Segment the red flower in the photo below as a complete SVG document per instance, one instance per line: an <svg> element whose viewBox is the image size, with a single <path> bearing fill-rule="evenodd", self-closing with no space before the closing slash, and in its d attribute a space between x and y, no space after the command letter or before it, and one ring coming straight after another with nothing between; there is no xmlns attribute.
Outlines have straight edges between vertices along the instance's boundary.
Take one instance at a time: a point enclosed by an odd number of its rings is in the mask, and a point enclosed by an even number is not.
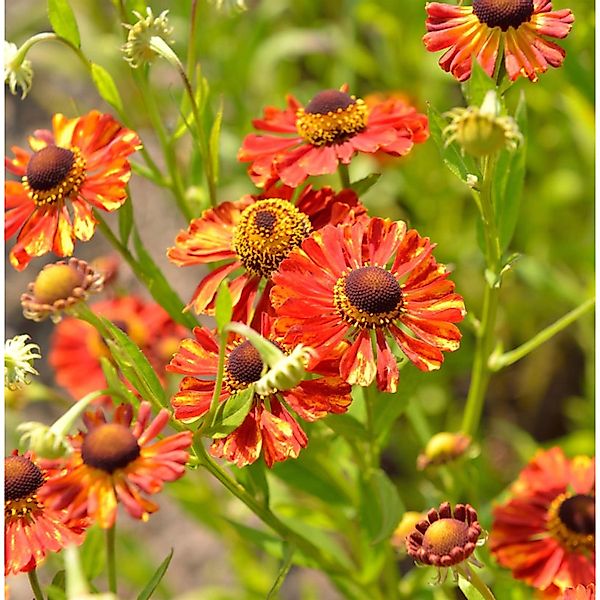
<svg viewBox="0 0 600 600"><path fill-rule="evenodd" d="M71 256L73 252L75 238L86 242L94 234L96 223L92 208L113 211L121 207L127 197L126 187L131 175L127 157L142 145L134 132L123 127L109 115L91 111L87 116L69 120L60 113L53 116L53 131L37 130L29 140L33 155L18 147L13 147L14 159L6 159L6 168L21 178L21 182L9 181L5 182L5 239L9 239L18 231L17 241L10 253L10 263L18 270L23 270L33 258L52 251L59 256Z"/></svg>
<svg viewBox="0 0 600 600"><path fill-rule="evenodd" d="M575 588L570 588L565 590L564 594L560 596L559 600L595 600L595 585L596 584L592 583L586 586L579 585Z"/></svg>
<svg viewBox="0 0 600 600"><path fill-rule="evenodd" d="M56 382L68 390L73 397L78 399L91 392L106 388L107 384L102 370L100 357L110 358L110 353L102 338L95 328L86 322L68 316L57 325L52 337L49 361L55 372ZM142 350L160 377L164 375L164 370L179 342L187 333L186 329L172 321L168 314L156 303L146 301L134 296L128 296L98 302L90 306L95 313L105 317L121 328Z"/></svg>
<svg viewBox="0 0 600 600"><path fill-rule="evenodd" d="M226 437L214 440L210 450L214 456L225 458L241 467L255 462L262 452L267 466L271 468L274 463L297 457L308 441L306 435L289 412L287 406L306 421L318 420L330 413L344 413L350 403L350 387L328 370L328 363L321 363L314 368L314 372L325 375L318 379L303 381L292 389L275 393L266 398L255 394L251 409L240 426ZM176 418L185 421L197 419L208 412L213 394L218 364L219 345L218 338L208 329L194 328L195 339L185 339L166 370L186 375L180 385L179 391L171 400ZM264 366L260 354L251 343L236 335L231 338L227 346L224 381L219 400L223 402L240 390L245 389L262 377ZM263 315L262 336L271 339L269 318Z"/></svg>
<svg viewBox="0 0 600 600"><path fill-rule="evenodd" d="M5 472L5 576L33 570L45 557L48 552L58 552L67 545L83 543L84 521L66 523L67 515L66 511L53 509L40 495L48 474L36 462L31 452L20 456L16 450L11 456L5 458L4 468Z"/></svg>
<svg viewBox="0 0 600 600"><path fill-rule="evenodd" d="M278 316L276 327L289 344L301 343L314 349L321 355L344 339L352 342L340 359L340 376L349 383L367 386L376 378L379 389L390 392L397 390L398 366L386 337L392 337L410 361L423 371L438 369L443 361L442 351L452 351L458 348L461 335L454 323L461 321L465 313L462 297L457 294L444 266L437 263L432 255L433 245L414 230L407 230L405 223L373 218L368 222L337 227L329 226L313 234L281 264L278 273L274 275L271 299ZM377 358L373 352L374 342L377 349Z"/></svg>
<svg viewBox="0 0 600 600"><path fill-rule="evenodd" d="M356 152L369 153L383 152L395 156L403 156L412 149L413 144L425 141L428 136L427 118L401 99L389 100L368 106L364 101L348 94L346 85L339 90L326 90L317 94L305 107L290 94L287 98L287 107L284 111L271 106L265 109L263 119L253 120L255 129L270 132L266 135L251 134L246 137L238 154L238 161L250 162L249 175L257 186L264 187L279 179L288 186L297 187L309 176L334 173L340 163L348 165Z"/></svg>
<svg viewBox="0 0 600 600"><path fill-rule="evenodd" d="M70 519L89 517L93 519L103 528L111 528L115 522L118 502L122 503L131 516L145 521L159 507L139 493L152 494L160 492L164 483L174 481L183 476L189 455L188 449L192 441L192 431L181 432L151 443L165 427L169 419L169 412L163 408L151 422L151 410L149 402L140 402L137 420L132 426L133 410L131 405L122 404L116 408L112 422L108 422L100 408L83 416L88 431L79 433L70 440L73 451L60 470L50 476L44 491L45 502L57 509L66 509Z"/></svg>
<svg viewBox="0 0 600 600"><path fill-rule="evenodd" d="M235 309L233 320L248 322L262 280L268 280L284 258L307 237L313 228L318 229L329 223L349 222L364 217L366 210L352 190L344 190L336 194L329 187L314 191L311 186L305 186L294 205L291 201L295 189L283 186L271 188L260 196L245 196L237 202L225 202L214 208L206 210L201 217L193 220L187 230L179 233L174 246L168 250L168 258L180 267L222 261L221 265L201 280L190 302L197 313L213 314L216 294L222 281L232 274L237 274L229 285Z"/></svg>
<svg viewBox="0 0 600 600"><path fill-rule="evenodd" d="M547 451L539 452L522 472L512 488L513 496L510 500L494 509L494 521L490 536L490 548L500 564L512 570L514 576L543 591L545 598L559 598L567 588L592 583L595 579L595 496L594 489L595 477L594 460L587 457L579 456L570 460L566 458L560 448L556 447Z"/></svg>
<svg viewBox="0 0 600 600"><path fill-rule="evenodd" d="M473 0L472 6L454 5L432 2L426 4L427 18L426 22L427 32L423 39L427 50L434 52L439 50L448 49L439 61L440 66L461 82L471 77L471 58L474 54L487 75L493 76L501 42L503 48L506 71L513 82L520 76L528 77L532 81L537 81L539 73L545 72L549 66L560 67L566 54L563 49L543 37L566 38L575 20L569 8L552 12L552 2L548 0Z"/></svg>

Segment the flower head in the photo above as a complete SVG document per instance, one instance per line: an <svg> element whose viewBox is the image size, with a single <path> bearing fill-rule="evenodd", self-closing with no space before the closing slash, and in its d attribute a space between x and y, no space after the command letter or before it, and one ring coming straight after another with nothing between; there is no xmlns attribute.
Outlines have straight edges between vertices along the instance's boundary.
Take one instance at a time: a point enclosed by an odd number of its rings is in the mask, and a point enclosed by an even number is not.
<svg viewBox="0 0 600 600"><path fill-rule="evenodd" d="M506 148L513 150L522 142L523 138L513 117L499 115L496 91L488 91L481 107L470 106L467 108L457 107L445 114L452 119L450 123L444 130L445 142L446 146L456 140L463 151L476 157L488 156Z"/></svg>
<svg viewBox="0 0 600 600"><path fill-rule="evenodd" d="M104 389L107 385L102 368L100 359L104 357L110 360L110 351L96 329L88 323L72 317L65 317L56 327L52 335L49 362L55 372L56 382L68 390L73 397L78 399L93 391ZM160 305L147 301L135 296L127 296L97 302L91 305L93 312L108 319L124 331L141 349L160 377L164 375L164 369L176 349L179 342L186 334L187 330L173 321ZM85 372L85 378L80 375Z"/></svg>
<svg viewBox="0 0 600 600"><path fill-rule="evenodd" d="M475 509L468 504L457 504L453 512L450 503L446 502L440 505L438 510L432 508L427 514L427 518L416 524L415 529L406 539L406 545L409 555L422 564L435 566L441 568L453 567L466 561L477 566L481 566L472 556L476 547L484 543L485 539L480 537L482 532Z"/></svg>
<svg viewBox="0 0 600 600"><path fill-rule="evenodd" d="M38 371L33 367L33 360L41 358L39 345L32 343L26 343L30 339L29 335L24 334L18 335L10 339L5 340L4 353L4 362L5 372L4 387L13 391L29 383L29 375L39 375Z"/></svg>
<svg viewBox="0 0 600 600"><path fill-rule="evenodd" d="M455 460L464 455L470 447L472 441L470 436L458 433L444 432L439 432L433 436L428 442L423 453L418 456L417 463L418 470L422 470L430 466L442 465Z"/></svg>
<svg viewBox="0 0 600 600"><path fill-rule="evenodd" d="M10 263L18 270L23 270L33 258L51 251L61 257L73 255L75 238L87 242L95 232L96 220L91 209L117 210L127 199L126 187L131 173L127 157L142 145L134 132L123 127L109 115L92 111L84 117L69 120L59 113L53 116L53 131L37 130L29 140L33 154L17 147L12 148L16 158L6 160L7 169L21 178L21 182L5 181L5 240L18 233L16 243L10 253Z"/></svg>
<svg viewBox="0 0 600 600"><path fill-rule="evenodd" d="M72 454L48 480L44 493L47 503L55 508L65 509L70 519L89 516L103 528L110 528L115 522L118 501L122 503L129 514L136 519L147 520L150 514L158 510L158 506L142 495L159 493L164 483L177 480L184 474L193 432L181 432L152 442L169 422L169 412L163 408L152 421L150 403L141 401L138 411L137 420L133 423L133 409L131 405L122 404L115 409L112 421L107 421L101 409L84 414L84 420L87 430L71 437Z"/></svg>
<svg viewBox="0 0 600 600"><path fill-rule="evenodd" d="M342 355L339 367L341 377L349 383L367 386L376 378L379 389L389 392L396 391L398 378L398 363L386 338L392 338L409 360L423 371L438 369L443 361L442 351L452 351L458 348L461 336L454 323L461 321L465 313L463 300L454 290L454 285L448 278L448 271L432 257L433 244L414 230L408 230L404 223L373 218L367 221L337 227L329 226L313 234L283 262L273 278L274 286L271 291L271 300L278 316L275 327L289 345L300 343L314 348L321 357L345 339L351 343ZM373 351L373 340L377 349L377 358Z"/></svg>
<svg viewBox="0 0 600 600"><path fill-rule="evenodd" d="M63 312L66 312L75 305L86 300L90 294L99 293L103 288L103 275L95 270L84 261L72 257L67 261L60 261L44 266L34 281L28 285L28 291L20 296L24 316L35 321L41 321L49 316L54 323L61 320Z"/></svg>
<svg viewBox="0 0 600 600"><path fill-rule="evenodd" d="M41 496L48 473L38 465L30 452L20 456L17 451L5 459L4 467L5 479L5 576L30 571L42 562L48 552L59 552L63 547L73 544L80 544L83 540L83 521L66 524L66 512L52 508Z"/></svg>
<svg viewBox="0 0 600 600"><path fill-rule="evenodd" d="M586 586L580 584L575 588L569 588L560 596L559 600L595 600L595 585L596 584L592 583Z"/></svg>
<svg viewBox="0 0 600 600"><path fill-rule="evenodd" d="M236 274L230 285L234 307L233 320L247 322L252 311L261 281L269 280L283 259L308 236L313 229L318 229L328 223L350 222L364 217L366 210L352 190L345 190L336 194L330 187L314 191L310 185L304 188L295 203L291 201L294 189L285 186L271 188L258 197L246 196L236 202L226 202L204 212L200 218L192 220L187 230L179 233L175 241L175 246L168 250L168 258L180 267L219 261L225 262L201 280L189 304L199 313L214 314L214 305L218 289L222 281L231 274Z"/></svg>
<svg viewBox="0 0 600 600"><path fill-rule="evenodd" d="M440 50L447 49L439 61L440 66L461 82L470 77L472 56L475 55L480 65L489 76L493 76L501 44L503 48L505 66L510 79L514 81L520 76L527 77L532 81L537 81L539 73L545 72L549 66L560 67L566 54L562 48L542 37L565 38L571 29L574 18L570 9L552 11L552 0L473 0L471 6L455 5L432 2L426 4L427 18L426 22L427 32L423 39L427 50L434 52Z"/></svg>
<svg viewBox="0 0 600 600"><path fill-rule="evenodd" d="M313 421L332 413L344 413L350 403L350 388L331 372L325 364L314 366L313 372L323 374L321 378L301 382L293 388L285 390L268 389L268 395L254 394L250 410L241 425L225 437L214 440L210 450L214 456L225 458L241 467L255 462L262 453L268 467L287 458L296 458L308 441L306 435L290 413L288 407L305 420ZM219 356L219 345L217 337L210 330L198 328L194 330L195 339L184 340L167 369L187 376L181 381L179 390L171 399L176 418L186 421L200 418L208 412L214 390ZM259 352L249 341L238 335L233 335L226 347L224 382L219 399L222 403L237 393L260 381L263 377L267 368ZM263 316L261 333L266 338L278 343L272 334L270 318Z"/></svg>
<svg viewBox="0 0 600 600"><path fill-rule="evenodd" d="M155 46L152 42L152 38L161 38L167 45L173 43L172 37L173 33L173 29L170 25L167 17L169 10L163 11L158 17L154 17L151 7L146 7L146 17L136 11L132 11L138 20L134 25L124 24L128 31L127 41L121 49L125 59L134 69L145 64L150 64L159 54Z"/></svg>
<svg viewBox="0 0 600 600"><path fill-rule="evenodd" d="M10 90L13 95L17 95L17 87L21 87L21 99L25 98L31 88L33 76L32 62L20 55L19 49L16 45L5 40L4 43L4 79Z"/></svg>
<svg viewBox="0 0 600 600"><path fill-rule="evenodd" d="M269 107L265 109L264 117L253 122L256 129L269 132L265 135L250 134L246 137L238 154L238 160L251 163L248 171L256 186L265 187L278 180L292 187L298 187L308 176L334 173L340 164L348 164L357 152L369 153L384 152L393 156L403 156L412 149L413 144L427 139L428 134L426 117L401 100L388 100L368 106L363 100L347 93L347 85L338 90L333 89L321 91L304 107L294 96L288 96L286 110Z"/></svg>
<svg viewBox="0 0 600 600"><path fill-rule="evenodd" d="M497 561L503 566L511 569L515 578L523 580L530 585L545 592L547 597L558 598L563 590L580 584L585 585L595 582L595 500L594 485L595 481L594 460L582 455L568 460L560 448L556 447L546 451L540 451L525 468L511 489L513 495L508 501L494 509L494 520L490 536L490 547Z"/></svg>

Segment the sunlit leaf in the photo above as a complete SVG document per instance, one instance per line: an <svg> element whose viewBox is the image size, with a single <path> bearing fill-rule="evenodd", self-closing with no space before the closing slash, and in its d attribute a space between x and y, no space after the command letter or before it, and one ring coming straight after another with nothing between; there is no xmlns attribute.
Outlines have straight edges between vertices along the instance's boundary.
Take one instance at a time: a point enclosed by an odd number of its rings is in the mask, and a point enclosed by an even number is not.
<svg viewBox="0 0 600 600"><path fill-rule="evenodd" d="M48 0L47 8L49 20L53 30L59 36L67 40L76 47L79 48L81 43L79 31L76 19L68 0Z"/></svg>
<svg viewBox="0 0 600 600"><path fill-rule="evenodd" d="M117 87L112 77L108 71L98 64L94 63L91 63L91 73L92 79L101 97L114 108L119 112L123 110L123 104Z"/></svg>

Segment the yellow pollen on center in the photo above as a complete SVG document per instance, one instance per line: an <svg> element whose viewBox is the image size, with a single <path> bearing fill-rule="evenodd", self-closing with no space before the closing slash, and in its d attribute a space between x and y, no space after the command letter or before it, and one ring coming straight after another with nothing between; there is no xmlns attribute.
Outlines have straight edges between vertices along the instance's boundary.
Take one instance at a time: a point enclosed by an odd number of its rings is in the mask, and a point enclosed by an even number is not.
<svg viewBox="0 0 600 600"><path fill-rule="evenodd" d="M428 527L423 536L423 546L427 551L441 556L449 554L453 548L457 547L462 548L468 541L468 526L465 522L450 518L445 518L434 522Z"/></svg>
<svg viewBox="0 0 600 600"><path fill-rule="evenodd" d="M364 101L337 90L325 90L316 95L306 107L299 109L296 115L296 128L299 135L306 141L315 146L323 146L342 142L365 128L368 116L368 109Z"/></svg>
<svg viewBox="0 0 600 600"><path fill-rule="evenodd" d="M51 265L43 269L38 275L34 283L33 292L37 301L44 304L52 304L58 300L69 298L72 294L74 289L82 284L82 274L67 264L60 264L56 265Z"/></svg>
<svg viewBox="0 0 600 600"><path fill-rule="evenodd" d="M27 166L26 175L22 178L22 182L30 197L37 206L60 203L67 199L76 195L84 182L86 174L86 162L79 148L75 147L68 149L50 145L33 154Z"/></svg>
<svg viewBox="0 0 600 600"><path fill-rule="evenodd" d="M308 216L300 211L289 201L281 199L267 199L258 201L247 207L242 213L234 233L233 248L243 265L249 272L262 277L269 278L293 249L298 246L310 233L312 228Z"/></svg>

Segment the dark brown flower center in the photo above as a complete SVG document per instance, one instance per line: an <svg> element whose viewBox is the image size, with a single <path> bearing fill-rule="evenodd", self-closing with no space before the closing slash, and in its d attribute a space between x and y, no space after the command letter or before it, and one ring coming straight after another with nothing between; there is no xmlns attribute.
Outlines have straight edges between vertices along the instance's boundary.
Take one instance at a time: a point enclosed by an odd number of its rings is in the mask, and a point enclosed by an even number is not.
<svg viewBox="0 0 600 600"><path fill-rule="evenodd" d="M575 533L587 535L593 535L595 532L595 499L591 496L582 494L578 494L564 500L561 504L558 510L558 516L564 525L570 530Z"/></svg>
<svg viewBox="0 0 600 600"><path fill-rule="evenodd" d="M41 470L30 460L23 456L11 456L5 458L5 501L13 501L29 497L35 493L44 482L44 477Z"/></svg>
<svg viewBox="0 0 600 600"><path fill-rule="evenodd" d="M451 518L445 518L434 522L428 527L423 536L422 546L426 551L440 556L450 554L451 550L456 547L463 548L468 541L469 527L466 522Z"/></svg>
<svg viewBox="0 0 600 600"><path fill-rule="evenodd" d="M335 89L328 89L320 92L308 103L304 109L306 113L326 115L330 112L335 112L339 109L345 109L351 105L355 104L356 100L346 93Z"/></svg>
<svg viewBox="0 0 600 600"><path fill-rule="evenodd" d="M258 350L248 341L244 341L230 352L226 365L226 370L230 380L237 385L241 384L245 387L248 385L257 381L261 378L264 364Z"/></svg>
<svg viewBox="0 0 600 600"><path fill-rule="evenodd" d="M533 0L473 0L473 11L481 23L484 23L490 27L500 27L503 31L507 31L509 27L517 28L523 23L529 21L534 11L534 7Z"/></svg>
<svg viewBox="0 0 600 600"><path fill-rule="evenodd" d="M271 212L267 210L260 210L255 214L254 219L254 224L256 228L268 234L272 232L277 221L276 215Z"/></svg>
<svg viewBox="0 0 600 600"><path fill-rule="evenodd" d="M382 314L395 310L402 300L402 293L399 283L391 273L381 267L367 266L352 271L345 277L344 291L350 303L361 312L372 314Z"/></svg>
<svg viewBox="0 0 600 600"><path fill-rule="evenodd" d="M84 438L81 451L83 462L88 465L111 473L120 468L124 468L140 455L140 448L136 438L126 426L116 423L111 423L98 426L89 432Z"/></svg>
<svg viewBox="0 0 600 600"><path fill-rule="evenodd" d="M50 145L34 153L31 157L27 166L26 176L30 188L34 191L47 191L64 182L72 167L75 159L74 153L70 150L52 145Z"/></svg>

